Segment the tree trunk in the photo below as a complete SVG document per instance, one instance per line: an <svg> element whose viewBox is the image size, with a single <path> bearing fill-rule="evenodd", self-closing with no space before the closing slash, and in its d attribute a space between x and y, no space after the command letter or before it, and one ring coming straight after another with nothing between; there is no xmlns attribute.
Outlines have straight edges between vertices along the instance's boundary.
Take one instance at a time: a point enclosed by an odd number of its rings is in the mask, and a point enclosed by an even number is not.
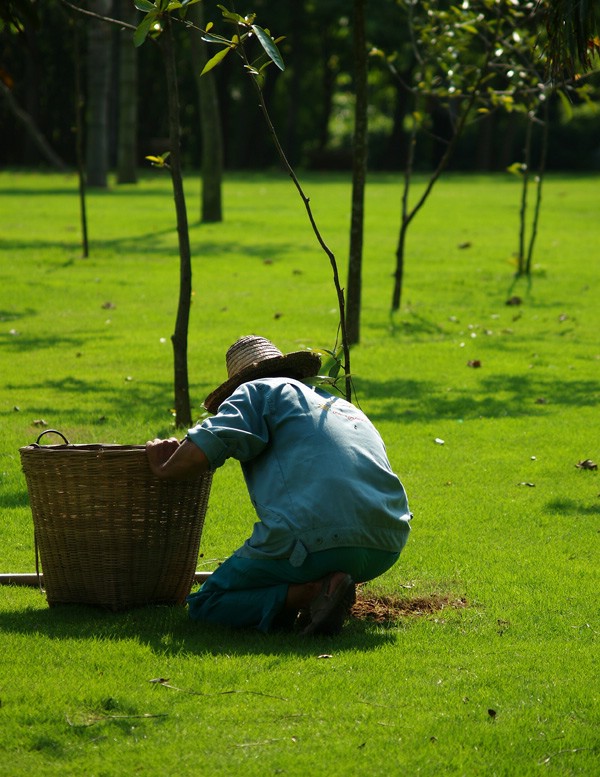
<svg viewBox="0 0 600 777"><path fill-rule="evenodd" d="M394 279L391 310L396 311L400 309L403 284L405 251L406 243L406 235L410 221L410 217L408 205L408 200L413 170L416 145L416 138L417 132L416 123L413 123L408 146L406 163L404 173L404 179L401 212L401 223L396 253L396 267L394 275Z"/></svg>
<svg viewBox="0 0 600 777"><path fill-rule="evenodd" d="M87 70L87 128L86 161L87 182L89 186L106 187L108 172L108 103L110 80L111 50L111 26L103 21L91 17L87 23L88 35ZM103 16L109 16L111 12L112 0L97 0L93 3L88 2L88 8Z"/></svg>
<svg viewBox="0 0 600 777"><path fill-rule="evenodd" d="M367 161L367 131L368 127L367 114L368 100L367 77L368 72L365 27L364 0L354 0L354 51L355 73L355 118L353 148L353 169L350 244L346 312L347 335L349 345L357 344L360 339L361 286L363 243L364 211L364 197Z"/></svg>
<svg viewBox="0 0 600 777"><path fill-rule="evenodd" d="M169 163L171 174L176 215L180 261L180 281L178 307L174 332L171 338L174 352L174 382L176 425L180 427L190 427L192 423L189 389L187 352L189 319L191 303L192 279L191 256L187 215L181 167L179 95L171 17L165 16L165 28L159 39L164 58L167 87L170 145Z"/></svg>
<svg viewBox="0 0 600 777"><path fill-rule="evenodd" d="M137 183L137 78L138 74L137 63L137 50L133 43L131 31L127 29L121 31L119 39L118 118L117 175L117 184ZM136 24L137 14L134 4L129 0L119 0L118 9L119 18L132 24Z"/></svg>
<svg viewBox="0 0 600 777"><path fill-rule="evenodd" d="M73 25L75 80L75 145L79 190L80 214L82 249L82 256L86 259L89 255L89 247L87 221L86 190L83 131L83 114L85 103L82 91L81 39L81 32L78 20L74 18Z"/></svg>
<svg viewBox="0 0 600 777"><path fill-rule="evenodd" d="M207 47L199 30L190 28L192 59L198 92L202 149L201 162L202 180L200 217L202 222L219 222L223 221L222 200L223 155L222 131L215 75L212 71L201 77L200 74L207 60ZM188 18L199 28L204 28L204 7L199 3L188 10Z"/></svg>
<svg viewBox="0 0 600 777"><path fill-rule="evenodd" d="M547 158L549 127L549 102L547 99L543 105L542 132L540 158L538 169L536 189L536 199L531 233L528 250L525 268L526 275L530 278L533 253L537 235L542 201L542 188L545 172Z"/></svg>
<svg viewBox="0 0 600 777"><path fill-rule="evenodd" d="M457 116L456 123L452 124L452 136L447 144L444 152L435 169L431 174L426 184L423 192L412 208L408 209L408 193L413 170L414 154L416 139L416 124L413 130L409 155L405 172L405 182L403 198L400 235L396 255L396 270L394 276L394 285L392 297L392 313L400 309L402 286L403 281L406 234L411 222L424 205L440 176L446 168L451 157L461 136L476 99L479 88L488 70L488 58L479 72L479 76L466 101L460 108Z"/></svg>
<svg viewBox="0 0 600 777"><path fill-rule="evenodd" d="M525 248L526 230L527 210L528 206L527 202L530 177L532 136L533 128L533 117L527 114L526 123L526 130L525 143L523 152L524 154L520 209L519 216L519 234L518 263L517 276L521 276L524 272L525 266Z"/></svg>

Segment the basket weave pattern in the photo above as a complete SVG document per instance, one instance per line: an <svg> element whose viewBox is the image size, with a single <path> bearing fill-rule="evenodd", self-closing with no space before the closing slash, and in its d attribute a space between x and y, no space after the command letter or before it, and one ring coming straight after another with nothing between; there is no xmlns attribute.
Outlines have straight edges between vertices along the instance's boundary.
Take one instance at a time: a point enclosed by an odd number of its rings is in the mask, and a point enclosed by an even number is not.
<svg viewBox="0 0 600 777"><path fill-rule="evenodd" d="M151 473L143 446L95 445L28 445L19 451L26 479L48 604L76 603L98 605L115 611L148 604L181 604L191 589L212 479L211 473L186 481L161 481Z"/></svg>

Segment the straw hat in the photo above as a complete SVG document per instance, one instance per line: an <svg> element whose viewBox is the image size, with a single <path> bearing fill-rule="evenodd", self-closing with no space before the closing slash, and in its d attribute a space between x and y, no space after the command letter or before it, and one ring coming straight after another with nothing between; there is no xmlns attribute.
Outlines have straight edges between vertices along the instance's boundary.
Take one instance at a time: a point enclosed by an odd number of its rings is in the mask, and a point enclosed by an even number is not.
<svg viewBox="0 0 600 777"><path fill-rule="evenodd" d="M248 381L264 377L283 376L301 379L318 374L321 363L320 355L309 350L292 352L284 355L273 343L262 337L251 335L240 338L227 350L226 359L228 379L216 389L208 395L204 402L204 406L210 413L216 413L221 403L226 399L242 384Z"/></svg>

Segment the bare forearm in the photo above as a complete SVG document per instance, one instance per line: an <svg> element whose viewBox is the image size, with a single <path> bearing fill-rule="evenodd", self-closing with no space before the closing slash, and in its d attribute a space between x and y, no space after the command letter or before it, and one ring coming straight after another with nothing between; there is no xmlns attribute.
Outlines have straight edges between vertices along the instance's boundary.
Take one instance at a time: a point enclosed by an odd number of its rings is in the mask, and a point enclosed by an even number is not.
<svg viewBox="0 0 600 777"><path fill-rule="evenodd" d="M160 479L171 480L183 480L203 474L210 469L209 461L203 451L190 441L186 439L181 444L171 441L154 440L147 443L146 448L149 465L154 475Z"/></svg>

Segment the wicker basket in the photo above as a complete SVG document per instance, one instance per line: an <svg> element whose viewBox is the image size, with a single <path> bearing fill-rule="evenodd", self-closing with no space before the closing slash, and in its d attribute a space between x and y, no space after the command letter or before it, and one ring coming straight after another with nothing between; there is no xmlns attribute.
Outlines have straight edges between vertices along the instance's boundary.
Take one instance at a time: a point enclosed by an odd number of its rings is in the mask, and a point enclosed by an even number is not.
<svg viewBox="0 0 600 777"><path fill-rule="evenodd" d="M173 482L161 481L151 473L143 446L97 445L75 445L66 443L59 445L39 445L41 434L36 443L20 449L21 462L26 479L34 523L36 550L39 554L48 604L76 603L97 605L116 611L149 604L181 604L192 587L212 478L210 473L191 480Z"/></svg>

